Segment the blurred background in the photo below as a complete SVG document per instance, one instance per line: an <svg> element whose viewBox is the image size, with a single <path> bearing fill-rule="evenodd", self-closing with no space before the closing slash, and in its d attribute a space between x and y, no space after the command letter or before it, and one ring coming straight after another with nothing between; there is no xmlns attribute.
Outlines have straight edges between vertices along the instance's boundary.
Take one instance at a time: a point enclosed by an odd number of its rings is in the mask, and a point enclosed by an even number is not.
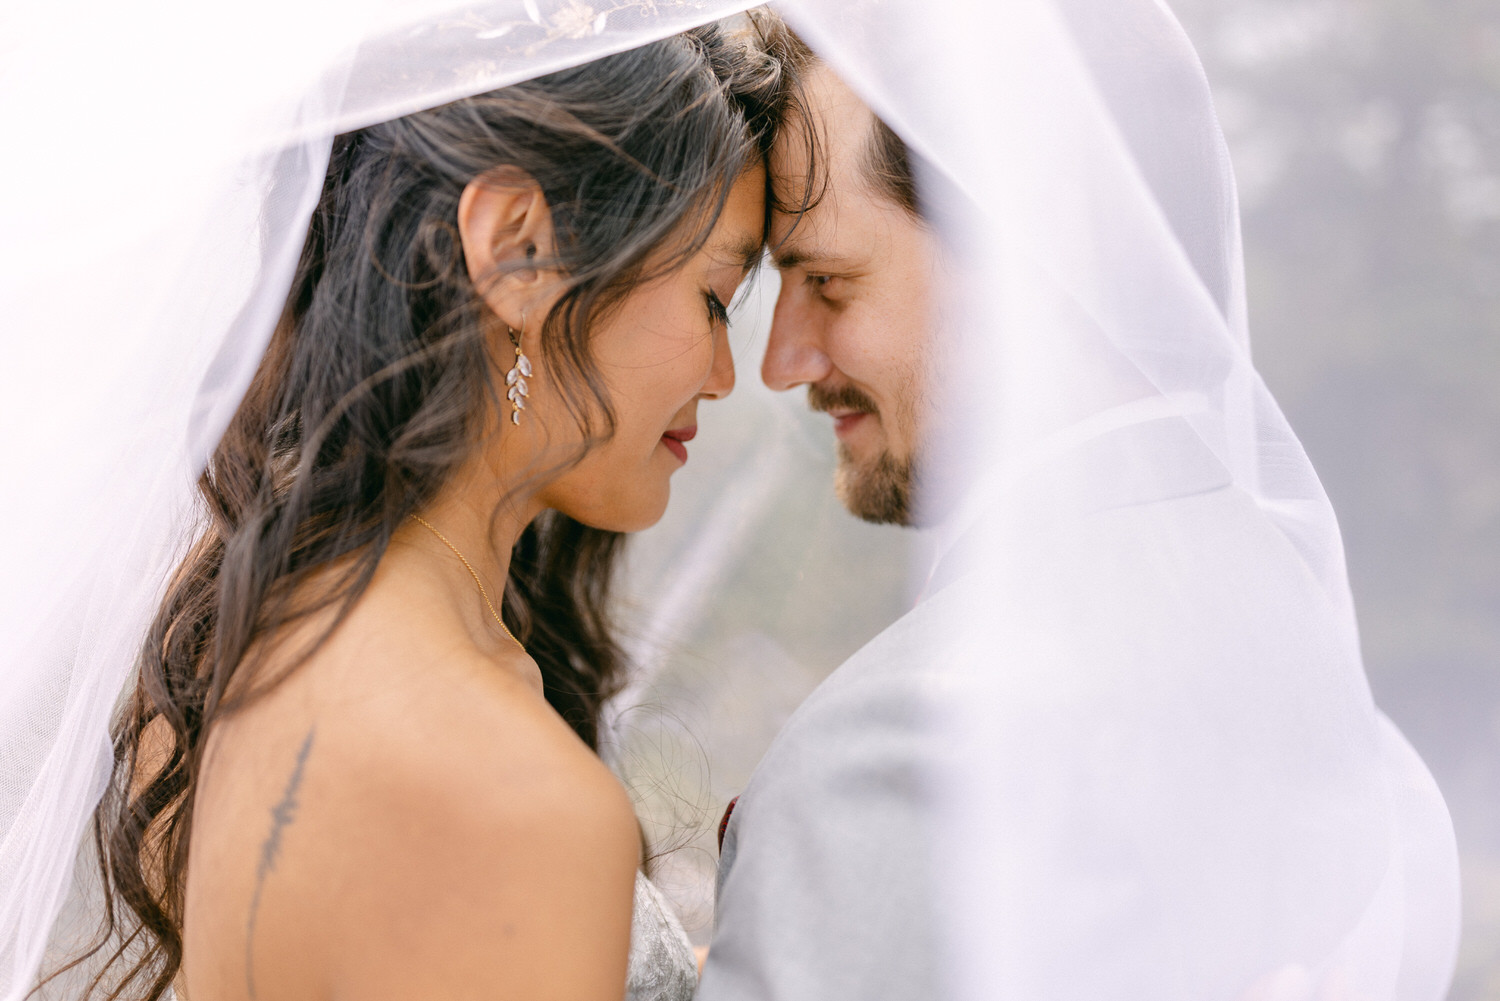
<svg viewBox="0 0 1500 1001"><path fill-rule="evenodd" d="M1203 58L1237 171L1243 213L1252 336L1257 364L1319 469L1343 529L1370 679L1377 700L1422 754L1447 797L1458 836L1464 883L1464 939L1451 1001L1500 1000L1500 3L1473 0L1174 0L1175 8ZM707 941L712 915L714 827L782 722L818 681L912 603L928 556L920 533L862 525L844 513L831 492L832 437L828 419L807 412L800 393L777 398L760 387L757 370L777 279L768 273L741 301L734 328L740 386L728 402L704 408L702 436L674 484L674 504L663 524L635 542L626 585L628 628L644 671L616 720L613 754L638 798L663 882L697 942Z"/></svg>
<svg viewBox="0 0 1500 1001"><path fill-rule="evenodd" d="M1484 0L1173 0L1205 66L1236 168L1243 216L1252 341L1258 367L1305 445L1339 515L1361 627L1366 667L1377 701L1422 754L1448 800L1460 847L1464 897L1464 940L1451 1001L1500 1000L1500 3Z"/></svg>

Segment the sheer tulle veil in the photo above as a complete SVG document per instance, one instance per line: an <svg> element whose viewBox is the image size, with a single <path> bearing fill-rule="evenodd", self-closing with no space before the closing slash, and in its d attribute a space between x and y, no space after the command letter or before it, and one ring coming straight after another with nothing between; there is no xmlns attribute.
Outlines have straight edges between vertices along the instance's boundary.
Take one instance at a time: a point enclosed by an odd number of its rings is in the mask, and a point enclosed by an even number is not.
<svg viewBox="0 0 1500 1001"><path fill-rule="evenodd" d="M960 580L933 595L917 646L956 665L932 719L950 752L931 778L937 875L933 890L953 997L1439 999L1450 976L1457 940L1456 859L1444 805L1420 761L1370 700L1337 526L1315 472L1252 364L1233 177L1200 66L1184 34L1159 0L790 0L777 8L914 150L945 248L943 410L960 416L932 446L925 507L941 517L942 573ZM0 429L6 447L0 661L0 998L18 1001L34 983L110 765L109 726L148 621L196 523L191 485L248 385L279 314L335 134L628 48L751 7L743 0L401 0L388 3L268 0L254 5L13 5L3 14L0 126L11 139L0 243L6 362L0 369ZM710 580L690 558L667 572Z"/></svg>

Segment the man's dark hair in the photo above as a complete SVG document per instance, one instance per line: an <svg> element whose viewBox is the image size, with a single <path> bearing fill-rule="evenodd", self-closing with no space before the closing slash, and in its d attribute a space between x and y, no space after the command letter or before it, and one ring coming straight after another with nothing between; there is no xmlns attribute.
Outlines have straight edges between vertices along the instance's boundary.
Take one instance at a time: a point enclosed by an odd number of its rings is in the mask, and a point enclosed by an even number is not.
<svg viewBox="0 0 1500 1001"><path fill-rule="evenodd" d="M919 219L924 218L913 175L912 156L905 142L879 117L875 116L865 153L864 165L867 176L877 191Z"/></svg>
<svg viewBox="0 0 1500 1001"><path fill-rule="evenodd" d="M863 158L864 171L876 194L887 198L918 219L924 219L922 203L918 197L913 168L913 157L906 142L877 115L872 115L873 122ZM791 81L800 82L818 61L817 54L783 21L774 18L762 31L769 43L768 47L779 56L784 72ZM801 110L799 100L788 110Z"/></svg>

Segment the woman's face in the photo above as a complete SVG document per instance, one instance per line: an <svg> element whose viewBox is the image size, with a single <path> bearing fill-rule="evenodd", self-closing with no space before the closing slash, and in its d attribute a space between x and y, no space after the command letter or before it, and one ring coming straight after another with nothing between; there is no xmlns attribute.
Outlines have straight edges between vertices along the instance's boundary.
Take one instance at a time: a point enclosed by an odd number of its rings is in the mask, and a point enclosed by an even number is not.
<svg viewBox="0 0 1500 1001"><path fill-rule="evenodd" d="M632 290L591 334L590 346L615 416L614 437L591 448L578 463L542 485L535 500L593 527L633 532L655 523L664 513L670 494L670 477L688 460L689 442L697 429L699 401L726 397L735 383L725 308L760 255L763 242L765 174L759 166L743 174L733 187L723 211L704 246L686 264ZM520 429L542 434L548 445L532 456L544 466L553 453L560 459L576 451L579 434L542 365L536 365L528 408L522 413ZM507 422L501 436L516 430Z"/></svg>

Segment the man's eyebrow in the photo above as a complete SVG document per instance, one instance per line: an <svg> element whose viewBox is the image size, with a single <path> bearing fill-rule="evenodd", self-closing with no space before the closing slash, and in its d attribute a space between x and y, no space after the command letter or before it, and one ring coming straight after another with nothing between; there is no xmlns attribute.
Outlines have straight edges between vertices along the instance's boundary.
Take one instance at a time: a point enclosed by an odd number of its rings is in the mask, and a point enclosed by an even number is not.
<svg viewBox="0 0 1500 1001"><path fill-rule="evenodd" d="M803 266L811 263L825 264L838 259L838 255L813 247L783 245L773 250L771 255L774 264L779 270Z"/></svg>

